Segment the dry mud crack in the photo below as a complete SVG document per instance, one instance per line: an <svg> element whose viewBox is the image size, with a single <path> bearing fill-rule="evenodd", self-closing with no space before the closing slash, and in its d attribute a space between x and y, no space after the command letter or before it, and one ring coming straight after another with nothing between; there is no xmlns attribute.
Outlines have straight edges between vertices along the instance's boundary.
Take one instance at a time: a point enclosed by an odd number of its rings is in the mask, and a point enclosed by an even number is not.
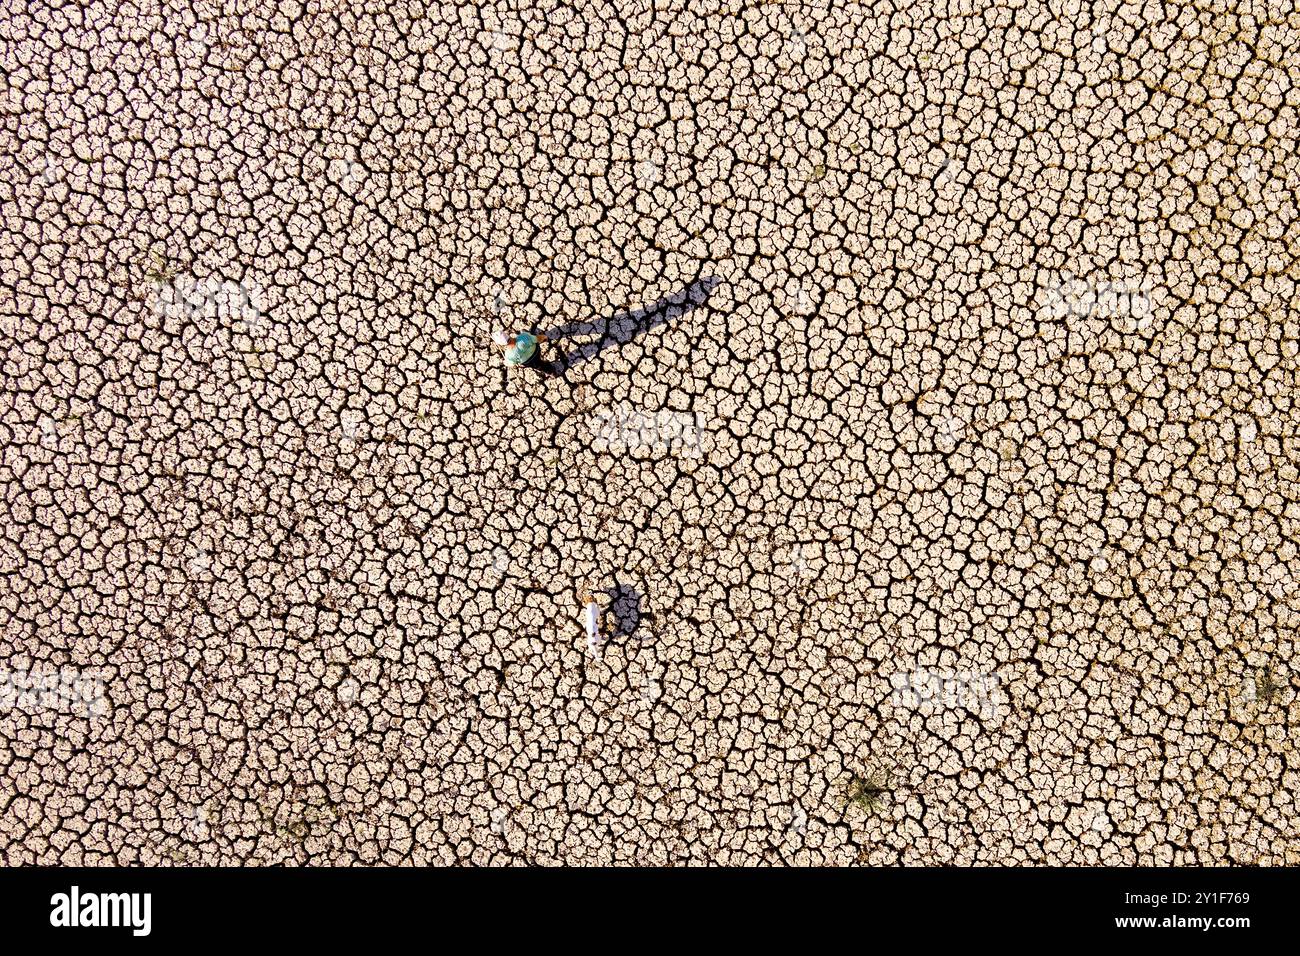
<svg viewBox="0 0 1300 956"><path fill-rule="evenodd" d="M33 3L0 14L0 290L0 668L0 858L9 864L374 863L1297 863L1297 520L1296 308L1300 16L1291 2L774 4L454 3L127 3ZM555 374L504 368L489 341L496 327L559 332L545 350ZM602 643L587 647L583 596L601 604Z"/></svg>

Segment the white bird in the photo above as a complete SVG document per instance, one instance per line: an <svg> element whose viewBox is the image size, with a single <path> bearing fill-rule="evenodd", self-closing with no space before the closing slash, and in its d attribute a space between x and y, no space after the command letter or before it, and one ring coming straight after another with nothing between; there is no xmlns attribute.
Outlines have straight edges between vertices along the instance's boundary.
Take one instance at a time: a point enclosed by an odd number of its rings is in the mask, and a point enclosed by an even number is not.
<svg viewBox="0 0 1300 956"><path fill-rule="evenodd" d="M592 600L586 604L586 632L588 649L594 657L600 657L599 612L599 606L596 601Z"/></svg>

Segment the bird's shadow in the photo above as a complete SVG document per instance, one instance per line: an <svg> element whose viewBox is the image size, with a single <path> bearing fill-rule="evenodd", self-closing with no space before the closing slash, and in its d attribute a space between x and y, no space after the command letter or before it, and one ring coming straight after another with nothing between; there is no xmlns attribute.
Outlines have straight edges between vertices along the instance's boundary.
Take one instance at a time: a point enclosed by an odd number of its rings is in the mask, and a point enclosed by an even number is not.
<svg viewBox="0 0 1300 956"><path fill-rule="evenodd" d="M564 347L558 343L575 336L600 335L592 341L560 353L555 361L544 364L544 370L553 375L563 375L578 364L595 357L606 349L626 344L645 332L679 317L705 304L722 280L716 277L705 277L640 309L619 313L607 319L573 322L545 332L548 340L557 343L557 350Z"/></svg>
<svg viewBox="0 0 1300 956"><path fill-rule="evenodd" d="M616 583L608 592L611 598L610 611L616 625L611 636L630 637L636 632L640 625L643 614L642 607L642 597L640 592L630 586Z"/></svg>

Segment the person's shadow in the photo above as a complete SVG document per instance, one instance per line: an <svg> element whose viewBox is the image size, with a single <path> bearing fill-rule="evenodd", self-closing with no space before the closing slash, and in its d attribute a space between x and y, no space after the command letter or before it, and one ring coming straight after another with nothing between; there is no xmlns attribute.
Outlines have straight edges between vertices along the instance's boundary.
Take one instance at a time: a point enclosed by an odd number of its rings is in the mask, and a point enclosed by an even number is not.
<svg viewBox="0 0 1300 956"><path fill-rule="evenodd" d="M722 281L716 277L706 277L697 280L686 287L639 309L617 314L607 319L573 322L546 332L548 341L556 343L557 352L563 349L562 341L575 336L599 334L599 338L566 352L561 351L554 362L543 363L543 370L552 375L564 375L573 367L596 356L606 349L626 344L645 332L679 317L705 304L714 290Z"/></svg>

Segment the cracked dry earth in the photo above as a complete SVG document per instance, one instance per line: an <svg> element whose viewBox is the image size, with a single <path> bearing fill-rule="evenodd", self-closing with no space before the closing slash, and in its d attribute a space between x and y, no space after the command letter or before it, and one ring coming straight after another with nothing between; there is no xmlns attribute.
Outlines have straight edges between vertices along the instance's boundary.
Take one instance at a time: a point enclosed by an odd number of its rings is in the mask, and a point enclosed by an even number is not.
<svg viewBox="0 0 1300 956"><path fill-rule="evenodd" d="M644 4L290 3L33 3L0 17L3 67L0 653L10 684L43 672L103 680L96 706L12 695L0 718L0 847L7 864L424 863L1299 863L1295 689L1297 548L1296 274L1300 17L1291 3L694 3L695 13ZM556 375L504 367L489 341L496 326L563 332L545 351ZM581 614L587 593L602 606L602 644L589 648Z"/></svg>

